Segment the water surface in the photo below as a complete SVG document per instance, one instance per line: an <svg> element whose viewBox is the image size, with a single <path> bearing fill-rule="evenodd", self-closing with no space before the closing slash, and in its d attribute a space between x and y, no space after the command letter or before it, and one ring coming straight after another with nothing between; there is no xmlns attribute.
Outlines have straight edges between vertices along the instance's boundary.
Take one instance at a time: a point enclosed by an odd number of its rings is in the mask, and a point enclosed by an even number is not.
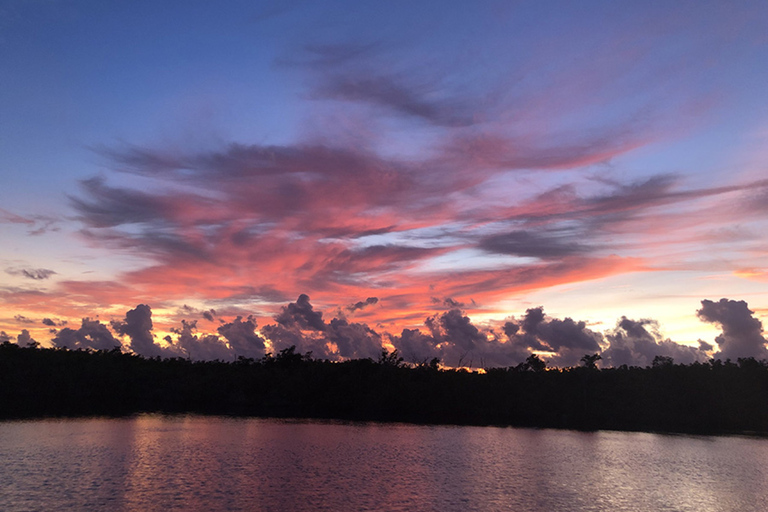
<svg viewBox="0 0 768 512"><path fill-rule="evenodd" d="M699 437L613 432L582 432L484 427L422 426L394 424L354 424L204 417L141 416L125 419L39 420L0 423L0 510L78 510L142 511L163 510L449 510L590 511L762 511L768 501L768 440L730 437Z"/></svg>

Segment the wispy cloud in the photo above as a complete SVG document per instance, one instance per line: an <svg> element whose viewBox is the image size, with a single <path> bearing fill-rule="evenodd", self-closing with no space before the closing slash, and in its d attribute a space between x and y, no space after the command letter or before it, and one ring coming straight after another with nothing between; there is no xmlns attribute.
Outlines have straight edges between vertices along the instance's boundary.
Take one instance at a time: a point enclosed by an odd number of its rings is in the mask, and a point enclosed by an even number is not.
<svg viewBox="0 0 768 512"><path fill-rule="evenodd" d="M34 280L45 280L58 273L50 269L40 268L17 268L14 267L10 268L6 268L5 272L10 275L19 276Z"/></svg>

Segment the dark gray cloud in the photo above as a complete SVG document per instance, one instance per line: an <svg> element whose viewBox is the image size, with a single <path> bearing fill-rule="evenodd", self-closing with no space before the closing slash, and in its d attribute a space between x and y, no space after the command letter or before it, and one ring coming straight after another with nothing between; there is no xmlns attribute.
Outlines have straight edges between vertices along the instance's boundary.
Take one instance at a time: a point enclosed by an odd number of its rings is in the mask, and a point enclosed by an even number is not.
<svg viewBox="0 0 768 512"><path fill-rule="evenodd" d="M707 353L702 350L702 346L694 347L683 345L667 339L663 339L659 331L659 325L655 320L645 319L637 321L622 316L615 328L605 336L609 344L608 348L602 352L602 366L612 366L617 367L622 365L646 367L652 364L654 358L658 356L671 358L677 363L686 364L705 361L708 357Z"/></svg>
<svg viewBox="0 0 768 512"><path fill-rule="evenodd" d="M586 252L590 249L577 241L579 239L584 240L571 230L567 231L552 231L538 232L517 230L507 233L490 236L480 240L479 247L489 252L527 257L533 257L545 259L557 258Z"/></svg>
<svg viewBox="0 0 768 512"><path fill-rule="evenodd" d="M17 344L21 346L34 346L39 343L32 337L27 329L22 329L20 333L17 337Z"/></svg>
<svg viewBox="0 0 768 512"><path fill-rule="evenodd" d="M378 297L369 297L364 301L358 301L357 303L349 305L346 309L350 312L354 312L358 310L362 309L368 306L378 304Z"/></svg>
<svg viewBox="0 0 768 512"><path fill-rule="evenodd" d="M436 297L431 297L430 299L432 303L450 309L460 309L465 308L466 304L450 297L447 297L441 300L440 298Z"/></svg>
<svg viewBox="0 0 768 512"><path fill-rule="evenodd" d="M126 335L130 338L129 348L134 352L146 357L171 357L175 355L172 351L155 343L154 336L152 332L153 326L151 309L148 305L140 304L133 309L128 311L123 321L112 321L111 324L113 329L121 335Z"/></svg>
<svg viewBox="0 0 768 512"><path fill-rule="evenodd" d="M36 323L36 321L26 317L22 315L16 315L12 318L18 322L20 323L29 324Z"/></svg>
<svg viewBox="0 0 768 512"><path fill-rule="evenodd" d="M165 337L170 346L162 347L155 343L150 307L142 304L127 312L124 321L111 321L115 333L130 337L129 348L135 353L149 357L187 357L194 360L215 360L232 361L241 356L256 359L263 357L269 339L272 350L276 352L295 346L298 353L311 353L319 359L340 360L379 357L385 336L407 361L418 364L436 358L448 366L504 367L517 365L535 352L549 353L544 357L551 366L565 367L576 366L584 355L598 354L602 356L601 366L649 366L656 357L672 358L676 363L688 364L708 359L714 347L700 339L697 347L686 346L662 337L658 323L652 319L633 320L622 316L615 328L603 335L591 330L584 321L547 317L542 307L529 308L521 319L509 318L499 327L476 326L462 309L455 308L425 319L426 333L416 329L405 329L398 335L377 331L364 323L354 323L341 316L326 322L321 311L315 310L306 294L301 294L295 302L287 304L275 318L276 323L258 329L255 318L238 316L231 322L222 322L215 334L196 334L197 321L182 320L180 328L171 329L177 338ZM744 302L723 299L716 303L705 299L698 313L701 320L718 323L723 329L723 334L716 339L720 350L714 356L722 358L754 357L764 359L768 342L762 335L762 326ZM54 347L111 349L121 345L105 325L85 317L79 329L52 329ZM26 331L17 338L24 343L34 342ZM51 326L61 325L47 317L42 323ZM185 313L199 314L198 310L185 306ZM373 297L359 304L376 304Z"/></svg>
<svg viewBox="0 0 768 512"><path fill-rule="evenodd" d="M265 340L256 332L257 326L255 319L251 316L244 320L241 316L237 316L232 322L225 323L218 327L217 332L226 339L234 357L243 357L247 358L258 359L265 355Z"/></svg>
<svg viewBox="0 0 768 512"><path fill-rule="evenodd" d="M126 224L143 223L153 223L172 216L172 209L171 204L167 197L130 189L109 187L101 176L81 181L81 185L86 195L90 200L82 199L76 196L71 196L70 201L85 223L90 226L99 228L112 227Z"/></svg>
<svg viewBox="0 0 768 512"><path fill-rule="evenodd" d="M746 301L737 301L723 298L719 301L703 300L701 309L696 312L702 321L719 324L723 332L714 339L718 346L719 350L713 357L725 360L752 357L759 359L768 359L767 341L763 335L763 329L761 321L754 317L754 312L749 309Z"/></svg>
<svg viewBox="0 0 768 512"><path fill-rule="evenodd" d="M440 351L437 346L439 342L432 336L426 335L417 329L403 329L399 336L390 336L390 341L406 361L413 363L420 363L427 362L435 358L442 359L444 355Z"/></svg>
<svg viewBox="0 0 768 512"><path fill-rule="evenodd" d="M311 331L302 331L296 324L289 327L279 324L267 324L261 328L262 335L270 340L273 350L276 352L295 346L297 353L312 353L313 357L320 359L328 359L333 360L337 359L336 355L332 352L328 346L328 340L325 332Z"/></svg>
<svg viewBox="0 0 768 512"><path fill-rule="evenodd" d="M404 329L402 336L392 338L394 345L403 351L403 355L412 354L418 357L418 363L436 357L451 367L461 365L475 367L508 366L516 364L525 359L530 353L529 348L517 337L500 338L491 330L475 326L467 315L460 309L452 309L440 315L426 318L425 324L431 335L425 335ZM426 354L431 348L432 354Z"/></svg>
<svg viewBox="0 0 768 512"><path fill-rule="evenodd" d="M62 327L66 325L67 325L67 321L57 320L52 319L48 318L43 318L42 323L43 324L47 326L54 327Z"/></svg>
<svg viewBox="0 0 768 512"><path fill-rule="evenodd" d="M186 355L189 359L199 361L212 361L216 360L225 361L233 361L233 354L229 347L216 335L206 334L198 336L194 333L197 321L190 321L182 320L182 324L181 328L173 329L172 332L176 333L178 337L174 344L176 348Z"/></svg>
<svg viewBox="0 0 768 512"><path fill-rule="evenodd" d="M461 350L469 352L476 348L477 344L485 341L486 337L476 326L474 326L468 316L464 315L462 311L458 309L452 309L439 316L439 323L443 333L443 339L447 339ZM428 318L427 323L432 320Z"/></svg>
<svg viewBox="0 0 768 512"><path fill-rule="evenodd" d="M566 367L577 365L583 355L596 353L602 350L603 335L589 329L584 321L575 321L571 318L559 319L546 317L542 307L528 308L522 320L508 320L503 327L503 331L510 343L529 352L519 351L519 356L529 356L531 351L550 352L554 354L547 357L549 363L554 366Z"/></svg>
<svg viewBox="0 0 768 512"><path fill-rule="evenodd" d="M79 329L64 328L59 331L51 341L55 347L73 349L83 349L110 350L121 346L120 341L115 338L106 325L101 323L97 320L92 320L89 318L83 318Z"/></svg>
<svg viewBox="0 0 768 512"><path fill-rule="evenodd" d="M546 318L541 307L529 309L521 320L507 320L502 327L501 335L492 329L476 327L460 309L453 309L442 314L427 318L425 324L429 335L414 329L406 329L398 336L390 336L391 342L409 362L424 362L436 357L448 365L464 365L488 367L500 367L513 366L525 360L533 351L554 352L549 358L551 364L559 366L575 366L584 354L600 352L602 335L588 329L585 322L577 322L569 318L563 320Z"/></svg>
<svg viewBox="0 0 768 512"><path fill-rule="evenodd" d="M334 318L329 323L326 330L329 341L336 345L338 354L341 358L348 359L370 358L375 359L380 355L382 348L382 340L380 335L366 324L356 323L350 323L345 319Z"/></svg>
<svg viewBox="0 0 768 512"><path fill-rule="evenodd" d="M22 276L30 279L37 280L44 280L48 279L53 275L58 274L54 271L49 269L41 268L8 268L4 271L10 275Z"/></svg>
<svg viewBox="0 0 768 512"><path fill-rule="evenodd" d="M366 324L351 323L344 318L334 318L326 324L321 311L315 311L307 295L301 294L295 303L287 304L275 318L277 325L267 325L262 328L262 333L272 341L274 349L278 351L295 345L299 353L311 352L316 357L332 360L362 358L376 358L380 354L382 346L381 336ZM365 305L378 303L378 298L369 298Z"/></svg>
<svg viewBox="0 0 768 512"><path fill-rule="evenodd" d="M322 312L314 311L313 307L310 302L310 298L305 294L301 294L295 303L291 303L283 307L281 313L275 316L275 320L279 324L285 327L292 327L296 326L300 329L308 329L318 331L324 331L326 326L322 318Z"/></svg>

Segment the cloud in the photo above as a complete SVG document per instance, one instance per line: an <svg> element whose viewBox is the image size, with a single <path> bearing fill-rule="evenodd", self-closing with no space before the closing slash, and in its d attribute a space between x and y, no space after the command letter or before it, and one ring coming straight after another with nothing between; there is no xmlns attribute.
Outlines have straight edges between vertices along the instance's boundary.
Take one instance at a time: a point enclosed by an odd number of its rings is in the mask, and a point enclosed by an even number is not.
<svg viewBox="0 0 768 512"><path fill-rule="evenodd" d="M17 337L17 344L21 346L33 346L37 344L37 341L32 337L27 329L22 329L20 333Z"/></svg>
<svg viewBox="0 0 768 512"><path fill-rule="evenodd" d="M476 124L477 98L470 97L451 86L451 80L439 73L424 74L423 70L401 68L395 71L383 61L387 48L378 43L345 43L337 44L308 44L303 46L302 51L280 62L304 69L310 72L310 89L309 96L315 100L333 100L340 108L364 106L373 107L377 115L421 121L429 125L444 127L466 127Z"/></svg>
<svg viewBox="0 0 768 512"><path fill-rule="evenodd" d="M37 269L31 268L8 268L4 271L11 275L23 276L24 277L35 280L44 280L49 279L53 275L58 274L54 271L49 269L41 268Z"/></svg>
<svg viewBox="0 0 768 512"><path fill-rule="evenodd" d="M335 360L361 358L377 358L382 348L382 337L366 324L351 323L344 318L333 318L327 324L323 319L323 312L315 311L307 294L301 294L295 303L291 303L283 307L281 312L275 316L276 325L266 325L261 331L271 342L275 350L281 350L295 345L300 353L312 352L315 357ZM366 305L378 303L378 298L369 298Z"/></svg>
<svg viewBox="0 0 768 512"><path fill-rule="evenodd" d="M228 361L233 361L233 355L229 347L218 336L210 334L206 334L198 336L194 334L197 320L189 322L183 319L181 328L172 330L179 335L175 343L176 347L186 354L189 359L200 361L211 361L215 360Z"/></svg>
<svg viewBox="0 0 768 512"><path fill-rule="evenodd" d="M624 316L617 322L616 327L603 334L590 330L584 321L548 317L542 307L529 308L521 318L507 318L503 323L493 321L477 326L463 310L456 308L424 318L424 330L405 328L398 335L385 330L377 331L365 323L351 322L341 315L326 322L322 311L316 310L307 294L300 294L296 301L285 305L274 318L276 323L266 325L259 329L254 316L238 316L230 322L221 321L216 333L197 333L197 320L181 320L181 326L171 330L177 337L166 336L167 346L160 346L154 339L151 307L143 303L128 311L122 321L114 320L110 323L116 334L130 337L129 350L146 357L187 357L193 360L212 360L233 361L240 357L256 359L263 357L268 346L274 353L295 346L298 353L310 353L318 359L341 360L378 357L387 340L411 363L421 363L436 358L448 366L505 367L517 365L533 353L542 353L550 366L567 367L579 365L582 355L599 353L602 357L601 366L649 366L657 356L668 357L681 364L707 360L714 347L700 339L697 347L687 346L662 337L658 322L650 319L634 320ZM714 356L722 358L754 357L761 358L766 354L766 341L762 334L762 326L744 302L723 299L718 303L704 300L698 314L702 320L721 324L724 333L716 339L720 349ZM120 342L100 321L84 318L79 329L52 330L54 346L75 349L87 348L105 350L120 346ZM35 342L23 330L20 339L25 343ZM180 313L199 314L198 310L187 306ZM44 325L57 326L62 325L46 317Z"/></svg>
<svg viewBox="0 0 768 512"><path fill-rule="evenodd" d="M479 247L489 252L526 257L533 257L545 259L556 259L565 256L587 252L588 248L575 240L584 238L571 231L558 232L554 231L540 233L519 230L512 232L490 236L483 239L479 242Z"/></svg>
<svg viewBox="0 0 768 512"><path fill-rule="evenodd" d="M52 327L62 327L66 325L67 325L67 321L63 320L56 320L49 318L45 317L47 318L43 318L42 323L44 325Z"/></svg>
<svg viewBox="0 0 768 512"><path fill-rule="evenodd" d="M701 301L702 307L697 312L700 319L706 322L718 324L723 331L715 340L720 350L713 357L725 360L752 357L759 359L768 359L767 341L763 335L762 323L756 318L745 301L737 301L724 298L717 302L706 300Z"/></svg>
<svg viewBox="0 0 768 512"><path fill-rule="evenodd" d="M509 323L505 324L505 333L509 332L510 339L518 338L522 344L534 350L556 353L551 358L551 364L564 367L577 365L581 357L586 354L598 353L602 350L601 344L603 336L588 329L584 321L575 321L571 318L559 319L546 319L542 307L529 309L519 326L525 333L521 335L516 334L520 329L512 328Z"/></svg>
<svg viewBox="0 0 768 512"><path fill-rule="evenodd" d="M390 337L391 343L408 362L415 363L427 362L434 358L442 359L442 355L437 346L439 342L429 335L426 335L418 329L403 329L399 336L394 335Z"/></svg>
<svg viewBox="0 0 768 512"><path fill-rule="evenodd" d="M83 318L79 329L64 328L59 331L51 341L55 347L67 348L72 350L77 349L111 350L122 345L120 341L115 338L106 325L101 323L97 320L92 320L89 318Z"/></svg>
<svg viewBox="0 0 768 512"><path fill-rule="evenodd" d="M232 322L226 323L218 327L217 332L226 339L235 358L240 357L258 359L264 356L265 344L265 340L256 332L257 324L254 318L250 315L245 321L241 316L237 316Z"/></svg>
<svg viewBox="0 0 768 512"><path fill-rule="evenodd" d="M305 294L301 294L295 303L291 303L283 307L282 312L275 317L277 323L286 327L291 327L295 326L301 329L307 329L324 332L326 326L322 318L322 312L314 311L313 307L310 302L310 298Z"/></svg>
<svg viewBox="0 0 768 512"><path fill-rule="evenodd" d="M432 317L427 319L425 323L432 331L434 336L436 333L440 338L448 340L461 351L470 352L480 343L486 339L477 327L472 324L468 316L464 315L462 311L458 309L452 309L437 317Z"/></svg>
<svg viewBox="0 0 768 512"><path fill-rule="evenodd" d="M380 355L382 348L382 341L381 336L367 325L359 323L350 323L345 319L334 318L329 323L326 330L329 341L336 345L339 357L346 359L376 358Z"/></svg>
<svg viewBox="0 0 768 512"><path fill-rule="evenodd" d="M465 308L466 304L450 297L447 297L441 300L440 298L436 297L431 297L430 301L434 304L450 309L460 309Z"/></svg>
<svg viewBox="0 0 768 512"><path fill-rule="evenodd" d="M686 346L667 339L663 339L659 331L659 323L652 319L633 320L626 317L622 317L615 328L605 336L609 346L602 353L602 365L618 367L622 365L646 367L652 364L654 358L658 356L671 357L676 363L689 364L697 361L701 362L709 358L705 352L706 344L695 347Z"/></svg>
<svg viewBox="0 0 768 512"><path fill-rule="evenodd" d="M17 322L27 324L35 323L35 320L33 320L22 315L16 315L13 317Z"/></svg>
<svg viewBox="0 0 768 512"><path fill-rule="evenodd" d="M362 309L368 306L378 304L378 297L369 297L364 301L358 301L357 303L349 305L346 309L350 312L354 312Z"/></svg>
<svg viewBox="0 0 768 512"><path fill-rule="evenodd" d="M60 219L55 218L43 215L21 216L0 208L0 222L6 223L27 225L29 229L26 233L31 236L36 236L41 235L47 232L55 232L61 230L58 226Z"/></svg>
<svg viewBox="0 0 768 512"><path fill-rule="evenodd" d="M123 188L117 188L106 186L104 177L96 177L81 181L81 185L85 193L92 200L86 200L76 196L71 196L70 200L75 209L81 216L82 220L91 226L99 228L113 227L125 224L151 223L158 219L164 219L173 214L172 204L169 197Z"/></svg>
<svg viewBox="0 0 768 512"><path fill-rule="evenodd" d="M444 313L427 318L424 323L430 334L426 334L416 329L404 329L399 336L390 335L390 341L408 361L416 363L424 362L436 358L450 366L501 367L516 364L531 354L527 347L520 343L518 339L504 339L497 336L489 329L477 327L461 309L452 309Z"/></svg>
<svg viewBox="0 0 768 512"><path fill-rule="evenodd" d="M270 341L272 348L276 352L295 346L298 353L312 353L313 357L320 359L325 359L336 360L336 356L328 345L328 340L324 332L312 331L302 331L298 325L292 325L290 328L280 324L267 324L261 328L261 334Z"/></svg>
<svg viewBox="0 0 768 512"><path fill-rule="evenodd" d="M80 193L69 198L90 242L142 258L146 266L118 277L139 303L155 296L172 302L196 294L215 306L254 302L271 314L288 298L305 291L344 311L352 297L399 295L403 303L420 304L425 295L469 297L488 305L501 296L649 268L656 261L630 245L642 236L654 245L679 243L646 236L659 229L658 217L680 224L696 224L699 200L745 192L763 182L694 189L681 176L669 174L627 179L623 170L600 165L635 149L669 138L668 111L679 112L687 100L656 91L656 104L629 83L616 84L620 77L636 77L638 69L602 45L600 61L570 59L556 53L557 67L530 62L536 85L520 71L525 59L509 55L515 63L489 75L472 60L460 68L414 62L401 46L378 42L335 40L297 43L300 50L278 62L306 78L309 120L301 138L279 144L222 143L207 150L187 151L161 144L143 147L134 145L102 149L109 167L122 174L118 182L108 175L83 181ZM387 323L418 313L371 307L364 315ZM367 128L347 135L325 116L326 108ZM449 265L432 264L463 250L479 256ZM113 295L106 287L89 286L96 304ZM474 259L494 263L491 273L468 270ZM643 96L643 104L616 102L633 91Z"/></svg>
<svg viewBox="0 0 768 512"><path fill-rule="evenodd" d="M404 77L378 75L371 73L359 74L348 72L327 78L313 92L314 97L353 102L360 102L383 108L385 112L418 119L434 125L450 127L471 126L478 121L472 116L468 105L459 98L446 97L445 92L437 90L436 84L423 84L419 87L415 84L406 84Z"/></svg>
<svg viewBox="0 0 768 512"><path fill-rule="evenodd" d="M139 304L133 309L127 312L123 321L112 321L111 324L113 329L120 335L126 335L130 338L129 348L134 352L146 357L171 357L176 354L154 342L153 328L151 308L145 304Z"/></svg>

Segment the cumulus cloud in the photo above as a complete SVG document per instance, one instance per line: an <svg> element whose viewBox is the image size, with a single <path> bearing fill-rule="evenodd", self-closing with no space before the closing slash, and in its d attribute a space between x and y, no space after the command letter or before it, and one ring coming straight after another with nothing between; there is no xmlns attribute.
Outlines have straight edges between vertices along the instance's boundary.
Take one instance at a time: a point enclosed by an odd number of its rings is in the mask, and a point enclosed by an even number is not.
<svg viewBox="0 0 768 512"><path fill-rule="evenodd" d="M325 323L322 318L322 312L314 311L313 306L311 305L309 296L305 294L301 294L295 303L291 303L283 307L281 313L275 316L277 323L285 327L292 327L296 326L300 329L308 329L318 331L325 331Z"/></svg>
<svg viewBox="0 0 768 512"><path fill-rule="evenodd" d="M121 346L120 341L115 338L106 325L101 323L97 320L88 318L83 318L80 326L77 330L69 328L64 328L57 332L55 336L51 341L55 347L74 349L83 349L110 350Z"/></svg>
<svg viewBox="0 0 768 512"><path fill-rule="evenodd" d="M22 329L20 333L17 337L17 344L21 346L34 346L38 344L38 343L31 335L27 329Z"/></svg>
<svg viewBox="0 0 768 512"><path fill-rule="evenodd" d="M264 337L269 340L274 351L277 352L295 346L298 353L310 353L315 357L319 359L337 359L328 344L328 340L324 332L312 331L303 331L296 325L289 327L279 324L268 324L262 327L261 332Z"/></svg>
<svg viewBox="0 0 768 512"><path fill-rule="evenodd" d="M531 354L528 347L521 343L518 337L500 337L490 329L477 327L462 310L455 308L438 315L429 317L423 322L429 333L424 333L417 329L404 329L400 335L390 335L391 342L409 362L420 363L436 358L449 366L502 367L517 364Z"/></svg>
<svg viewBox="0 0 768 512"><path fill-rule="evenodd" d="M539 353L551 366L566 367L578 365L584 355L601 354L601 366L650 366L656 357L672 358L677 363L687 364L708 359L715 346L700 339L696 348L663 338L658 322L650 319L634 320L623 316L614 328L603 334L591 330L584 321L548 317L542 307L529 308L521 318L507 318L504 322L475 325L463 310L456 308L425 318L424 330L407 328L397 334L375 330L365 323L351 322L341 315L326 322L321 311L315 309L308 295L300 294L296 301L285 305L274 317L275 323L258 328L255 316L238 316L228 323L221 319L216 333L197 333L197 320L181 320L181 327L170 329L177 337L166 336L167 346L160 346L154 339L151 307L142 303L126 313L124 320L110 322L114 332L131 340L127 348L146 357L187 357L193 360L212 360L233 361L240 357L260 359L269 347L274 353L295 346L298 353L310 353L319 359L340 360L378 357L387 339L408 362L421 363L436 358L448 366L505 367L517 365L533 353ZM704 300L698 314L702 320L719 324L724 331L716 340L719 349L715 358L765 357L767 340L762 336L762 325L744 301L722 300L718 302ZM54 347L107 349L122 346L105 324L84 317L80 329L63 328L59 331L52 329ZM35 343L25 329L17 338L20 343ZM53 327L63 324L45 317L43 324ZM185 312L196 315L200 312L193 308L185 308ZM367 305L378 303L370 298ZM446 306L455 301L442 301Z"/></svg>
<svg viewBox="0 0 768 512"><path fill-rule="evenodd" d="M714 357L725 360L752 357L759 359L768 359L767 341L763 335L763 327L761 321L753 316L754 312L749 309L746 301L739 301L722 298L717 302L706 300L701 301L702 307L696 312L702 321L718 324L723 331L715 340L719 350L715 353Z"/></svg>
<svg viewBox="0 0 768 512"><path fill-rule="evenodd" d="M382 340L380 335L375 331L366 325L359 323L350 323L345 319L334 318L329 323L326 331L329 341L336 345L338 356L345 359L375 358L381 353L382 345Z"/></svg>
<svg viewBox="0 0 768 512"><path fill-rule="evenodd" d="M552 364L563 367L576 365L583 355L601 352L602 335L588 329L584 321L575 321L571 318L559 319L545 319L542 307L529 309L526 313L521 325L525 333L520 339L532 349L556 353L551 360Z"/></svg>
<svg viewBox="0 0 768 512"><path fill-rule="evenodd" d="M438 347L439 342L429 335L424 334L418 329L403 329L399 336L395 335L390 336L390 340L392 344L404 358L407 362L416 363L427 362L434 358L442 359L442 353Z"/></svg>
<svg viewBox="0 0 768 512"><path fill-rule="evenodd" d="M676 363L689 364L697 361L702 362L708 358L707 353L702 349L706 346L693 347L677 343L668 339L664 339L660 333L658 322L649 319L633 320L623 316L612 331L606 334L606 339L609 344L608 348L602 352L602 366L650 366L656 356L672 358Z"/></svg>
<svg viewBox="0 0 768 512"><path fill-rule="evenodd" d="M112 321L112 328L121 335L126 335L130 338L129 348L136 353L148 357L169 357L174 355L172 352L156 343L152 331L153 328L151 308L145 304L139 304L134 309L127 311L124 321Z"/></svg>
<svg viewBox="0 0 768 512"><path fill-rule="evenodd" d="M226 339L235 358L240 357L256 359L260 358L264 355L265 347L265 340L256 332L257 326L255 319L251 316L244 320L241 316L237 316L232 322L225 323L218 327L217 332Z"/></svg>
<svg viewBox="0 0 768 512"><path fill-rule="evenodd" d="M233 357L232 351L229 348L218 336L210 334L205 334L198 336L194 333L197 327L197 320L189 321L183 320L181 328L172 329L178 336L176 343L177 346L190 360L207 361L219 360L224 361L232 361Z"/></svg>
<svg viewBox="0 0 768 512"><path fill-rule="evenodd" d="M269 339L274 349L278 351L295 345L299 353L311 352L314 357L335 360L361 358L377 358L382 348L382 338L377 332L365 324L349 322L346 318L333 318L327 324L323 318L323 313L315 310L306 294L301 294L296 301L283 307L281 312L274 317L277 323L264 326L261 331L264 336ZM377 303L378 299L374 297L368 299L361 307Z"/></svg>

